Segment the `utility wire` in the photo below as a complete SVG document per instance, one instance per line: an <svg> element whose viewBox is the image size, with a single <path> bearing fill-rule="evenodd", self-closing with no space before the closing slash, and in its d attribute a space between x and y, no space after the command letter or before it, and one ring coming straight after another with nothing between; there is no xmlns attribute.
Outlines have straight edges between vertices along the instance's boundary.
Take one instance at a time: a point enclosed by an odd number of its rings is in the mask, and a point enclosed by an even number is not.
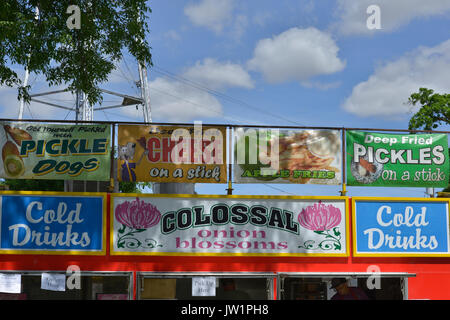
<svg viewBox="0 0 450 320"><path fill-rule="evenodd" d="M299 125L303 125L303 124L270 112L266 110L253 106L239 99L237 99L228 95L213 89L207 87L197 82L195 82L184 77L176 75L169 71L159 67L153 65L153 72L160 74L166 77L186 84L199 90L205 91L215 96L229 101L230 102L234 103L247 108L252 109L278 119Z"/></svg>

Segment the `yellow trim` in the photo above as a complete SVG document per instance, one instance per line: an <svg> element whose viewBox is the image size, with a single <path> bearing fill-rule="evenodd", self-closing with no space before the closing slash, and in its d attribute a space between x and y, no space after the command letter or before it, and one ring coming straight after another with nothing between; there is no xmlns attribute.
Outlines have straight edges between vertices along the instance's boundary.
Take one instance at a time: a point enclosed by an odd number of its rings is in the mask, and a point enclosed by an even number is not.
<svg viewBox="0 0 450 320"><path fill-rule="evenodd" d="M68 197L72 196L97 197L101 197L102 199L103 212L102 213L102 246L101 250L90 251L78 250L61 250L57 249L53 250L41 250L21 249L17 250L11 249L0 249L0 254L28 254L43 255L41 254L50 255L97 255L102 256L106 255L106 251L107 231L106 229L107 225L107 198L106 193L94 192L59 192L37 191L0 191L0 196L5 195L17 195L52 196L61 196Z"/></svg>
<svg viewBox="0 0 450 320"><path fill-rule="evenodd" d="M111 193L110 202L110 255L133 256L217 256L266 257L349 257L350 253L350 242L349 233L350 229L349 222L349 197L345 196L280 196L250 195L203 195L181 194L163 194ZM267 199L290 200L344 200L345 210L345 253L245 253L241 252L231 253L193 252L143 252L121 251L114 251L114 198L121 198L143 197L152 198L187 198L210 199Z"/></svg>
<svg viewBox="0 0 450 320"><path fill-rule="evenodd" d="M416 253L400 253L402 252L394 253L357 253L356 226L356 202L359 201L388 202L386 201L393 202L442 202L447 203L450 211L450 199L442 198L421 198L391 197L352 197L352 201L351 205L352 211L352 256L355 257L422 257L450 257L450 246L449 249L449 253L422 253L424 254Z"/></svg>

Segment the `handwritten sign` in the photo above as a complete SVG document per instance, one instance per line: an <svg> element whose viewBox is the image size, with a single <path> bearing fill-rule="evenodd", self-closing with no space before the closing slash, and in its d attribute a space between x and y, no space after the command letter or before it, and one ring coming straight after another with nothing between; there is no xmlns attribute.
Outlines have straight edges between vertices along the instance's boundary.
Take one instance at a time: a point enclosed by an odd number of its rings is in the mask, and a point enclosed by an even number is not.
<svg viewBox="0 0 450 320"><path fill-rule="evenodd" d="M216 294L216 278L214 277L193 277L192 280L192 296L215 296Z"/></svg>
<svg viewBox="0 0 450 320"><path fill-rule="evenodd" d="M0 197L1 216L0 239L0 253L65 253L102 254L104 250L103 231L105 218L104 205L104 196L72 196L68 193L51 195L37 193L21 194L6 194Z"/></svg>
<svg viewBox="0 0 450 320"><path fill-rule="evenodd" d="M380 200L371 200L354 198L353 214L354 218L354 238L356 242L354 250L355 255L400 255L404 256L413 255L450 255L449 236L449 218L448 201L442 200L407 200L401 201L392 199Z"/></svg>
<svg viewBox="0 0 450 320"><path fill-rule="evenodd" d="M20 293L21 291L21 275L19 274L12 274L0 273L0 292L7 293Z"/></svg>
<svg viewBox="0 0 450 320"><path fill-rule="evenodd" d="M41 289L55 291L65 291L66 279L66 275L64 274L42 273L41 278Z"/></svg>

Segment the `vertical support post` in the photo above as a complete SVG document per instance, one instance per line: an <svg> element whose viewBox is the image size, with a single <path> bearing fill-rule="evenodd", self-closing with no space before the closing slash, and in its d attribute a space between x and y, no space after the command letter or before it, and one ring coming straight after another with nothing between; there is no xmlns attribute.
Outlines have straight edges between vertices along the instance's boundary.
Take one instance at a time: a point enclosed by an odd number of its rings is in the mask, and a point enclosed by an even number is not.
<svg viewBox="0 0 450 320"><path fill-rule="evenodd" d="M340 192L341 196L346 196L347 191L346 188L346 141L345 128L342 128L342 188Z"/></svg>
<svg viewBox="0 0 450 320"><path fill-rule="evenodd" d="M110 162L111 160L110 171L110 183L109 190L112 192L114 192L115 186L115 175L117 171L115 168L116 166L114 165L115 163L114 155L115 151L115 129L116 125L114 122L112 125L112 136L111 151Z"/></svg>
<svg viewBox="0 0 450 320"><path fill-rule="evenodd" d="M232 195L233 188L232 187L232 172L233 154L233 145L232 141L233 137L233 128L229 126L228 131L228 147L229 157L224 157L229 160L228 167L228 186L227 193L228 195Z"/></svg>
<svg viewBox="0 0 450 320"><path fill-rule="evenodd" d="M23 97L20 100L19 110L18 119L21 120L22 120L23 116L24 106L24 102L25 104ZM25 73L24 78L23 87L25 87L28 85L29 73L29 69L27 66L25 69ZM35 8L35 20L39 20L39 8L37 5ZM31 53L29 53L27 54L28 62L29 62L31 57Z"/></svg>
<svg viewBox="0 0 450 320"><path fill-rule="evenodd" d="M139 62L138 64L140 81L141 87L141 97L144 101L143 108L144 123L149 123L152 121L151 117L151 113L150 98L148 84L148 78L147 70L146 66L142 64Z"/></svg>

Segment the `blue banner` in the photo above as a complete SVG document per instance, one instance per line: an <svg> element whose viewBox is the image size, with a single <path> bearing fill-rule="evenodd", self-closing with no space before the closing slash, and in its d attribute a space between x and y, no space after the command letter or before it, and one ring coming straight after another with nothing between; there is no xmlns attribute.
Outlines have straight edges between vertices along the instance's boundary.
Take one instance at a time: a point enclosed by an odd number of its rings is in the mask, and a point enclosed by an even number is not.
<svg viewBox="0 0 450 320"><path fill-rule="evenodd" d="M20 195L2 195L0 199L1 207L0 250L9 253L16 253L26 251L33 253L71 253L100 254L104 253L104 226L105 222L104 201L104 196L71 196L22 194Z"/></svg>
<svg viewBox="0 0 450 320"><path fill-rule="evenodd" d="M355 255L383 254L388 255L449 255L449 234L448 201L417 201L363 200L354 199L354 210L353 214L354 236L356 243L354 250Z"/></svg>

